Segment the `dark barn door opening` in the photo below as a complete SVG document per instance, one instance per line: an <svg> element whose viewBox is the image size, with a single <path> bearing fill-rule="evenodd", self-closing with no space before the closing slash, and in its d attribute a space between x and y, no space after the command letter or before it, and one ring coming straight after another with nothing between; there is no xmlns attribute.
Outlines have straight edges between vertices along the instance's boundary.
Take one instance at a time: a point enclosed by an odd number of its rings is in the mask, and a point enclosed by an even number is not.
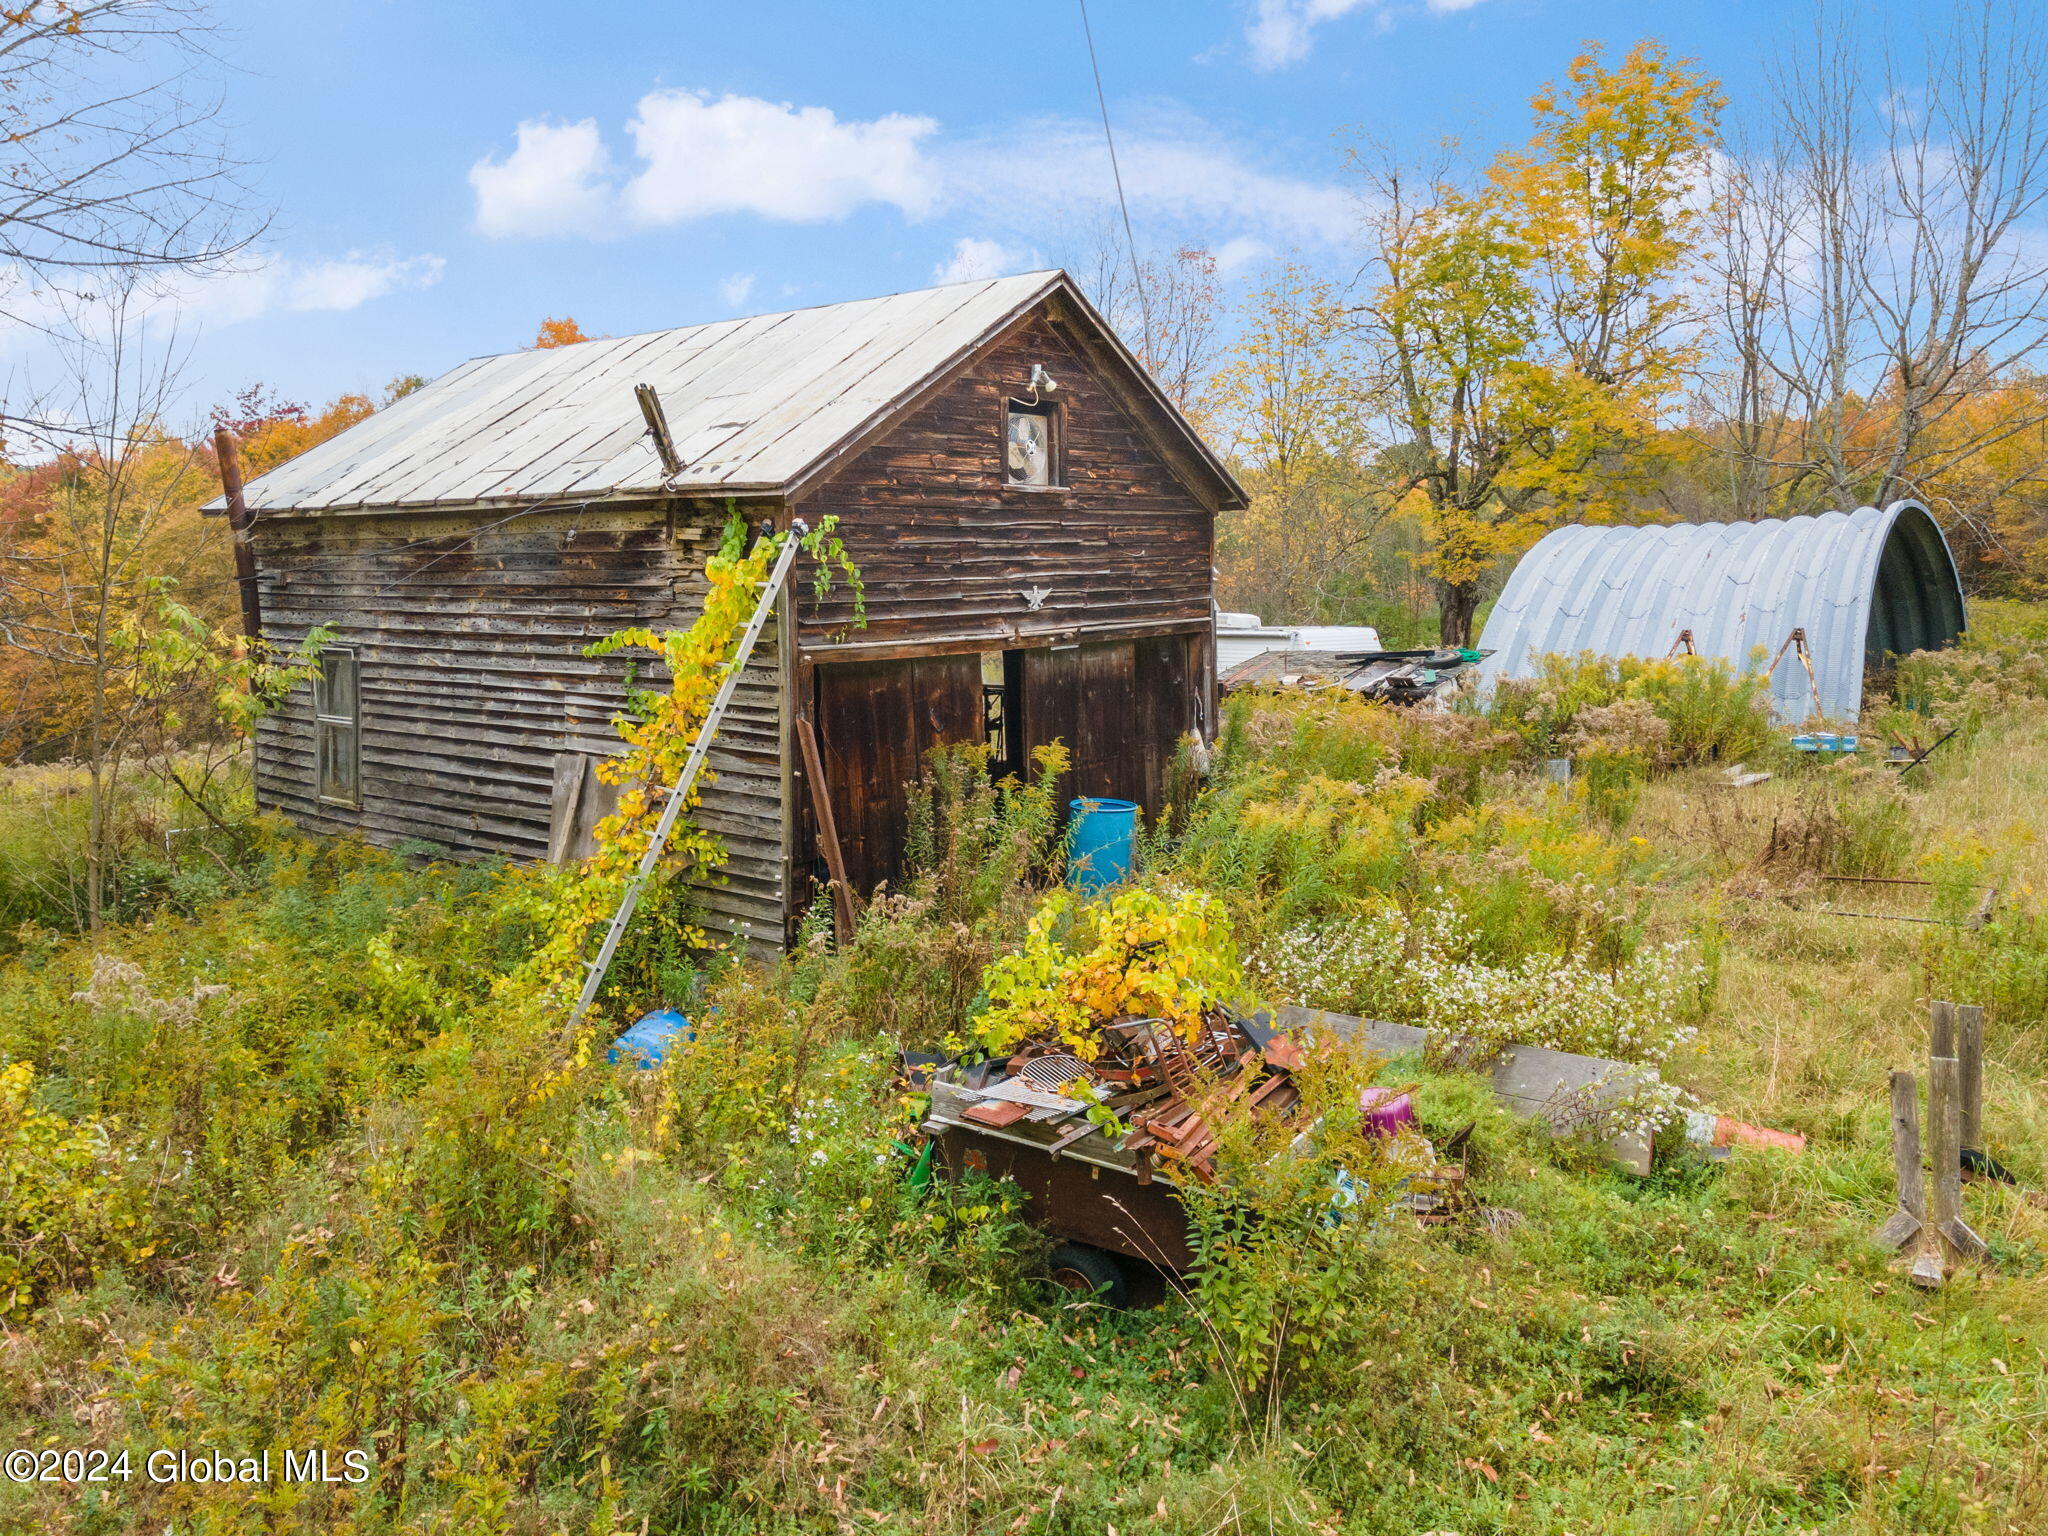
<svg viewBox="0 0 2048 1536"><path fill-rule="evenodd" d="M1194 636L1171 635L1135 640L1084 644L1023 652L1023 739L1027 751L1057 739L1067 745L1071 770L1062 785L1062 801L1081 796L1136 800L1150 817L1161 811L1173 756L1182 737L1201 728L1201 704Z"/></svg>

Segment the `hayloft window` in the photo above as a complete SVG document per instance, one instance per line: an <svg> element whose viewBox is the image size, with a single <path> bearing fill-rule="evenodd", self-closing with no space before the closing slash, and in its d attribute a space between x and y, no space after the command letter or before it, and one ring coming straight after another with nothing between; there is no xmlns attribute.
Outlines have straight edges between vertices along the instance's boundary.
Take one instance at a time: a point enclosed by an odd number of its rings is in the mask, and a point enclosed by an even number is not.
<svg viewBox="0 0 2048 1536"><path fill-rule="evenodd" d="M1058 420L1055 406L1050 403L1029 404L1012 399L1007 406L1005 465L1007 483L1014 486L1050 487L1060 485Z"/></svg>
<svg viewBox="0 0 2048 1536"><path fill-rule="evenodd" d="M328 648L319 655L319 674L313 681L316 793L320 802L352 808L361 806L360 753L361 723L358 656L355 650Z"/></svg>

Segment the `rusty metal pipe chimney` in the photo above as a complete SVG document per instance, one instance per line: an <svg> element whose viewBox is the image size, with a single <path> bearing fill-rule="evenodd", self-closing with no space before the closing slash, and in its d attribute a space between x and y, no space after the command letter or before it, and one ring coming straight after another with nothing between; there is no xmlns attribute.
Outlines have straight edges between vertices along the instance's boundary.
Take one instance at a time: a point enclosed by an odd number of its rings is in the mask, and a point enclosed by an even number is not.
<svg viewBox="0 0 2048 1536"><path fill-rule="evenodd" d="M251 532L253 518L246 504L244 482L236 438L225 426L215 430L214 442L231 531L235 573L240 595L244 633L252 641L261 641L261 608Z"/></svg>

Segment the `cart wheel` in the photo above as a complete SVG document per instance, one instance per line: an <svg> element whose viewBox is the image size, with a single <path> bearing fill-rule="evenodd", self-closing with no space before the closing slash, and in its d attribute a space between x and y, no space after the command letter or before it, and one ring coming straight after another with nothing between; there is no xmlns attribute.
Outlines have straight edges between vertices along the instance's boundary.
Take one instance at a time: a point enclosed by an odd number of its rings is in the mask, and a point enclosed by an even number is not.
<svg viewBox="0 0 2048 1536"><path fill-rule="evenodd" d="M1050 1255L1048 1270L1054 1284L1081 1295L1094 1297L1109 1308L1122 1309L1128 1305L1128 1286L1121 1264L1113 1255L1101 1249L1081 1243L1065 1242L1057 1246Z"/></svg>

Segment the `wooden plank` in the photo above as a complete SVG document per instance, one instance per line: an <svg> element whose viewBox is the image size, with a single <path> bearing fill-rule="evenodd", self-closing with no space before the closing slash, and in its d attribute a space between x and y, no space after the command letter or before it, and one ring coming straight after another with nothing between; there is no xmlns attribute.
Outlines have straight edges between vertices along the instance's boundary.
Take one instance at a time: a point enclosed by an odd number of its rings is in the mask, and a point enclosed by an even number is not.
<svg viewBox="0 0 2048 1536"><path fill-rule="evenodd" d="M818 839L830 871L837 937L841 944L851 942L854 932L853 891L838 834L833 810L830 783L826 775L813 724L807 716L799 715L794 723L810 792L810 803L817 821Z"/></svg>
<svg viewBox="0 0 2048 1536"><path fill-rule="evenodd" d="M1929 1078L1930 1162L1933 1169L1929 1221L1956 1259L1973 1259L1983 1256L1987 1245L1969 1226L1964 1215L1961 1178L1960 1098L1958 1061L1954 1056L1931 1056Z"/></svg>
<svg viewBox="0 0 2048 1536"><path fill-rule="evenodd" d="M1921 1165L1921 1142L1917 1104L1918 1084L1912 1072L1893 1072L1890 1078L1891 1120L1896 1196L1895 1210L1873 1236L1873 1243L1894 1252L1918 1240L1926 1227L1926 1206Z"/></svg>
<svg viewBox="0 0 2048 1536"><path fill-rule="evenodd" d="M1930 1057L1956 1057L1956 1027L1955 1004L1944 1000L1932 1000L1929 1006L1930 1038Z"/></svg>
<svg viewBox="0 0 2048 1536"><path fill-rule="evenodd" d="M1984 1009L1979 1005L1959 1005L1956 1010L1959 1081L1960 1145L1966 1149L1981 1153L1984 1148L1982 1121L1982 1092Z"/></svg>

